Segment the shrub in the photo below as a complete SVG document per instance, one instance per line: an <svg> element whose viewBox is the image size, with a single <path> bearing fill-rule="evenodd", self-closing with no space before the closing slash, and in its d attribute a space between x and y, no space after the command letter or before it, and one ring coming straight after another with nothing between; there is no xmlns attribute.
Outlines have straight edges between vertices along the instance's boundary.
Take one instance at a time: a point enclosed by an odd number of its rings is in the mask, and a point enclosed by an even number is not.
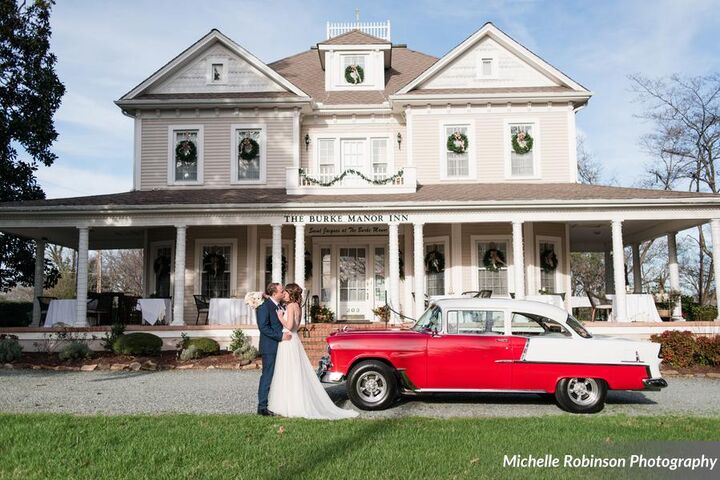
<svg viewBox="0 0 720 480"><path fill-rule="evenodd" d="M717 307L710 305L692 305L690 308L689 316L692 321L714 321L717 317Z"/></svg>
<svg viewBox="0 0 720 480"><path fill-rule="evenodd" d="M249 362L253 360L257 357L258 353L257 349L253 345L246 344L241 347L233 351L233 355L241 360Z"/></svg>
<svg viewBox="0 0 720 480"><path fill-rule="evenodd" d="M75 341L63 347L59 354L59 358L63 361L72 360L76 360L88 358L91 358L93 353L87 344L80 342Z"/></svg>
<svg viewBox="0 0 720 480"><path fill-rule="evenodd" d="M666 331L661 334L651 336L652 341L661 344L660 354L663 358L664 363L678 367L687 367L693 364L697 348L697 343L693 334L689 331Z"/></svg>
<svg viewBox="0 0 720 480"><path fill-rule="evenodd" d="M242 329L237 329L232 332L231 341L228 347L228 351L234 352L244 345L249 343L249 340Z"/></svg>
<svg viewBox="0 0 720 480"><path fill-rule="evenodd" d="M720 365L720 335L714 335L708 337L702 336L696 338L697 345L695 357L695 360L698 364L714 366Z"/></svg>
<svg viewBox="0 0 720 480"><path fill-rule="evenodd" d="M310 314L312 322L317 323L331 323L334 319L334 313L328 308L324 306L312 306L310 310Z"/></svg>
<svg viewBox="0 0 720 480"><path fill-rule="evenodd" d="M190 345L190 346L182 350L180 356L180 360L185 361L193 359L199 358L203 355L201 351L194 345Z"/></svg>
<svg viewBox="0 0 720 480"><path fill-rule="evenodd" d="M124 334L118 337L113 344L113 351L118 354L135 355L159 355L162 347L163 342L161 338L153 334L142 332L134 332L136 333Z"/></svg>
<svg viewBox="0 0 720 480"><path fill-rule="evenodd" d="M33 302L0 302L0 327L25 327L30 325L32 320Z"/></svg>
<svg viewBox="0 0 720 480"><path fill-rule="evenodd" d="M219 352L220 348L218 342L210 338L204 337L197 338L189 338L184 341L183 346L184 349L188 349L190 347L194 347L203 356L207 355L211 355Z"/></svg>
<svg viewBox="0 0 720 480"><path fill-rule="evenodd" d="M0 335L0 363L7 363L15 361L19 359L21 355L22 349L16 336L8 335Z"/></svg>
<svg viewBox="0 0 720 480"><path fill-rule="evenodd" d="M103 340L103 347L105 350L112 351L114 343L118 338L124 334L125 329L125 325L120 323L114 323L111 327L110 332L106 332L105 336Z"/></svg>

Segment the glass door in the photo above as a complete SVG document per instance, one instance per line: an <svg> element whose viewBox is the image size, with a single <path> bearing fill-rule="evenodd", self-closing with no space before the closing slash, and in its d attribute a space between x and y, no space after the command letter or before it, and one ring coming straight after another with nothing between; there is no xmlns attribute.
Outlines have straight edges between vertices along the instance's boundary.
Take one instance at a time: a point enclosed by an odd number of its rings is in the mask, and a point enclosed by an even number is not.
<svg viewBox="0 0 720 480"><path fill-rule="evenodd" d="M341 140L341 173L349 170L353 170L366 175L365 154L365 140ZM356 175L348 174L343 181L343 185L361 185L364 183L362 179Z"/></svg>
<svg viewBox="0 0 720 480"><path fill-rule="evenodd" d="M338 289L339 293L338 318L348 320L364 320L370 318L369 314L368 267L367 247L340 247L338 261Z"/></svg>

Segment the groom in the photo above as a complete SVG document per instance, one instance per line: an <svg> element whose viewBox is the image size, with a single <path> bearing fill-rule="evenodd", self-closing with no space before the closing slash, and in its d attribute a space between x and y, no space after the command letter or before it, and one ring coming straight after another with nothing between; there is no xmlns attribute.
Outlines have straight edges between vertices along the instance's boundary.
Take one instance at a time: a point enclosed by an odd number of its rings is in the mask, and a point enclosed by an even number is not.
<svg viewBox="0 0 720 480"><path fill-rule="evenodd" d="M257 322L260 333L259 347L262 358L262 373L259 384L257 413L266 416L274 415L268 408L268 397L274 371L277 348L280 341L291 339L291 333L282 333L283 327L278 317L278 310L282 309L281 304L284 294L284 287L279 283L269 283L266 289L266 301L257 309Z"/></svg>

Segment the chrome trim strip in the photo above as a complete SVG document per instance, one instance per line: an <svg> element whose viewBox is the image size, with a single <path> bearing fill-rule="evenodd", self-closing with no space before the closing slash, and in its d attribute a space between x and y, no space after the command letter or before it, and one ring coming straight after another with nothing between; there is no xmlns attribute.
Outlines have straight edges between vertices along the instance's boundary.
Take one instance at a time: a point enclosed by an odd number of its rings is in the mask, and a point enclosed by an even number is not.
<svg viewBox="0 0 720 480"><path fill-rule="evenodd" d="M514 363L517 361L513 360L496 360L495 363Z"/></svg>
<svg viewBox="0 0 720 480"><path fill-rule="evenodd" d="M523 390L517 389L513 390L509 389L505 390L506 389L419 389L414 392L419 393L433 392L464 393L471 393L475 392L480 393L548 393L544 390Z"/></svg>

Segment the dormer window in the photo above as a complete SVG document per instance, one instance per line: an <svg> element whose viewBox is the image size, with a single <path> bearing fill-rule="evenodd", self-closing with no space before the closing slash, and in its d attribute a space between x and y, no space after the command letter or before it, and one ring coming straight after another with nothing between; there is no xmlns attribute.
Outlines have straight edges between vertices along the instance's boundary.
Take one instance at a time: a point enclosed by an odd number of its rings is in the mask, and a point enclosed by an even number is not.
<svg viewBox="0 0 720 480"><path fill-rule="evenodd" d="M341 73L343 82L348 85L359 85L365 83L366 73L366 56L362 55L343 55L343 59Z"/></svg>
<svg viewBox="0 0 720 480"><path fill-rule="evenodd" d="M227 82L227 62L225 61L212 60L209 64L208 79L208 84L223 84Z"/></svg>

